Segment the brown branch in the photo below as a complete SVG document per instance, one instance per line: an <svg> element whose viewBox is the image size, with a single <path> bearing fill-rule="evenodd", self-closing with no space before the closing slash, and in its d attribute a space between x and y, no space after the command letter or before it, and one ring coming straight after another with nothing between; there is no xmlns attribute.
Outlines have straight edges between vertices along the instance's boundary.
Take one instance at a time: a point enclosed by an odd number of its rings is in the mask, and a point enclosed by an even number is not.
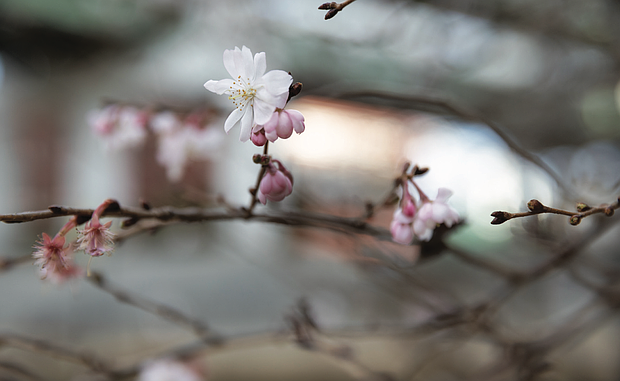
<svg viewBox="0 0 620 381"><path fill-rule="evenodd" d="M116 210L104 212L103 217L122 218L128 218L134 224L140 220L157 220L168 223L181 222L200 222L234 220L245 220L296 226L302 226L322 228L339 232L346 232L371 236L381 240L391 240L390 232L386 229L370 225L360 218L353 218L341 217L318 213L286 211L272 211L264 213L254 213L249 216L246 209L230 209L223 211L219 208L202 208L192 207L182 208L164 207L147 210L130 207L121 207ZM76 216L88 219L93 214L93 209L83 209L60 206L53 206L50 210L34 211L19 213L0 215L0 222L11 223L19 223L59 217Z"/></svg>
<svg viewBox="0 0 620 381"><path fill-rule="evenodd" d="M607 205L602 205L599 207L591 207L585 204L578 204L577 211L575 212L549 207L544 205L539 201L534 199L529 201L527 205L529 210L528 212L514 213L503 211L496 211L490 214L494 218L490 224L496 225L501 224L513 218L527 217L540 214L556 214L570 216L569 223L572 225L578 225L582 219L590 215L603 213L607 216L612 216L616 209L620 208L620 197L614 202Z"/></svg>
<svg viewBox="0 0 620 381"><path fill-rule="evenodd" d="M341 3L331 2L324 3L317 8L320 10L328 10L326 14L325 15L325 20L331 19L332 18L341 11L347 6L357 0L346 0Z"/></svg>

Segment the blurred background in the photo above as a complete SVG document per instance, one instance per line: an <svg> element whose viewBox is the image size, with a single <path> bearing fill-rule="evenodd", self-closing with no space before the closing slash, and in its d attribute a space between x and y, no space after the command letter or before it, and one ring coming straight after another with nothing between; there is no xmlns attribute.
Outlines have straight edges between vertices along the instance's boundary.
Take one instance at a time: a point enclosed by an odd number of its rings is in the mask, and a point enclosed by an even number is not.
<svg viewBox="0 0 620 381"><path fill-rule="evenodd" d="M595 205L614 202L618 196L620 153L620 2L613 0L466 0L356 1L327 22L316 1L107 0L0 0L0 195L0 214L43 209L53 204L93 208L107 198L116 198L122 205L139 206L141 198L156 206L214 205L215 194L236 206L247 203L259 167L250 158L262 149L239 141L237 129L225 136L222 125L232 107L229 100L204 90L206 80L228 78L222 59L223 50L245 45L255 52L266 52L268 70L283 69L305 88L288 106L305 114L306 132L272 144L269 151L286 165L296 179L293 194L283 202L260 208L311 210L350 217L363 215L365 201L377 202L389 192L405 161L431 168L417 183L432 198L441 186L454 191L451 202L465 222L445 236L445 244L404 246L315 229L235 221L174 226L124 241L110 257L97 258L91 266L119 286L203 320L222 335L281 334L252 345L211 350L199 359L213 380L273 379L316 380L351 380L383 372L398 380L455 380L468 379L617 380L619 376L618 229L613 219L595 216L572 228L563 216L544 215L491 226L489 214L496 210L523 211L529 199L572 210L577 201ZM24 335L92 352L123 366L139 363L195 339L193 335L156 317L121 303L84 281L59 286L40 281L36 267L25 264L0 273L0 332ZM152 135L140 147L109 150L88 124L88 114L111 102L151 110L208 110L208 127L222 135L209 152L184 166L180 181L172 182L156 158L159 141ZM348 348L372 372L360 375L342 365L343 359L301 349L289 336L286 319L300 299L305 297L323 334ZM84 367L0 344L0 363L24 366L46 380L92 379ZM27 256L40 233L54 234L67 220L60 219L0 226L1 258ZM520 284L459 256L457 252L510 269L528 271L560 255L566 258ZM557 174L563 184L510 148L482 119L490 120L527 151L536 155ZM477 324L432 328L442 315L473 313L477 305L494 305L488 317L467 319ZM388 229L394 206L379 211L369 222ZM29 379L4 366L0 366L0 380ZM465 113L435 103L418 100L442 100ZM428 332L410 328L430 323ZM85 266L87 257L78 255L77 262Z"/></svg>

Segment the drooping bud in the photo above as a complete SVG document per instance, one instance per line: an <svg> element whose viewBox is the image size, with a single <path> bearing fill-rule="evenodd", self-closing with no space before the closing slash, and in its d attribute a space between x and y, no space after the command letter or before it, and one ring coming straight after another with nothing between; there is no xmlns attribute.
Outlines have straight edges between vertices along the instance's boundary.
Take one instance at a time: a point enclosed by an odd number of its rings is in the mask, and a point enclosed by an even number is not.
<svg viewBox="0 0 620 381"><path fill-rule="evenodd" d="M605 215L609 217L613 216L615 211L611 206L607 206L604 211Z"/></svg>
<svg viewBox="0 0 620 381"><path fill-rule="evenodd" d="M581 222L582 216L578 214L570 217L569 222L570 224L574 226L578 225Z"/></svg>

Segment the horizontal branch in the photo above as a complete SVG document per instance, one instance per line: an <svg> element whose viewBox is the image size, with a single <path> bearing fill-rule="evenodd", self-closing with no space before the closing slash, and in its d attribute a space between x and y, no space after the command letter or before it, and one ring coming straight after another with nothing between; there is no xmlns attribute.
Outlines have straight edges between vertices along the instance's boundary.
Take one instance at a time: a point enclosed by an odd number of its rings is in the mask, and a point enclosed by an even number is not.
<svg viewBox="0 0 620 381"><path fill-rule="evenodd" d="M132 207L119 207L118 209L104 212L102 216L116 218L127 218L122 225L127 226L134 224L140 220L153 219L168 222L198 222L236 220L256 221L294 226L306 226L323 228L336 231L367 235L383 240L391 240L391 235L387 229L370 225L361 218L349 218L317 213L288 211L272 211L264 213L249 212L244 209L199 208L195 207L180 208L168 207L155 208L148 210ZM34 211L0 215L0 222L11 223L20 223L66 216L78 216L84 221L88 220L93 213L94 209L84 209L61 206L52 206L48 210Z"/></svg>
<svg viewBox="0 0 620 381"><path fill-rule="evenodd" d="M514 213L503 211L496 211L490 214L494 218L490 224L499 225L511 219L531 216L541 214L555 214L564 215L570 217L569 222L572 225L578 225L583 218L595 214L604 214L609 217L614 215L616 209L620 208L620 197L615 202L597 207L591 207L585 204L581 203L577 205L577 211L574 212L550 207L544 205L539 201L534 199L529 201L527 205L529 212L524 212Z"/></svg>

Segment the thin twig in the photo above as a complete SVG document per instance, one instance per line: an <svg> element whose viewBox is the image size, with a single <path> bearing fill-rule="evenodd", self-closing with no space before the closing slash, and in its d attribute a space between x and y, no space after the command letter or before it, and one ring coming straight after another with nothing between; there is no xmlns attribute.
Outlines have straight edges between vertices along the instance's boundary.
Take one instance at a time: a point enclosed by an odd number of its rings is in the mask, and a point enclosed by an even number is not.
<svg viewBox="0 0 620 381"><path fill-rule="evenodd" d="M550 207L544 205L539 201L534 199L529 201L527 205L529 210L528 212L513 213L504 211L496 211L490 214L494 218L490 224L498 225L514 218L527 217L540 214L555 214L568 216L570 217L569 222L572 225L578 225L583 218L595 214L600 214L602 213L608 216L612 216L616 209L620 208L620 198L615 201L615 202L597 207L590 207L585 204L578 204L578 211L574 212Z"/></svg>
<svg viewBox="0 0 620 381"><path fill-rule="evenodd" d="M120 302L131 305L145 311L185 328L189 328L206 343L210 345L218 345L221 341L219 335L214 334L204 322L188 317L181 312L173 308L163 304L154 302L127 292L111 285L101 274L93 272L91 276L87 278L91 283L100 289L112 295Z"/></svg>
<svg viewBox="0 0 620 381"><path fill-rule="evenodd" d="M76 363L79 363L98 373L111 374L115 374L108 362L82 350L73 350L44 340L34 339L19 335L11 334L0 334L0 347L5 346L35 352L42 353L51 357L57 358Z"/></svg>

